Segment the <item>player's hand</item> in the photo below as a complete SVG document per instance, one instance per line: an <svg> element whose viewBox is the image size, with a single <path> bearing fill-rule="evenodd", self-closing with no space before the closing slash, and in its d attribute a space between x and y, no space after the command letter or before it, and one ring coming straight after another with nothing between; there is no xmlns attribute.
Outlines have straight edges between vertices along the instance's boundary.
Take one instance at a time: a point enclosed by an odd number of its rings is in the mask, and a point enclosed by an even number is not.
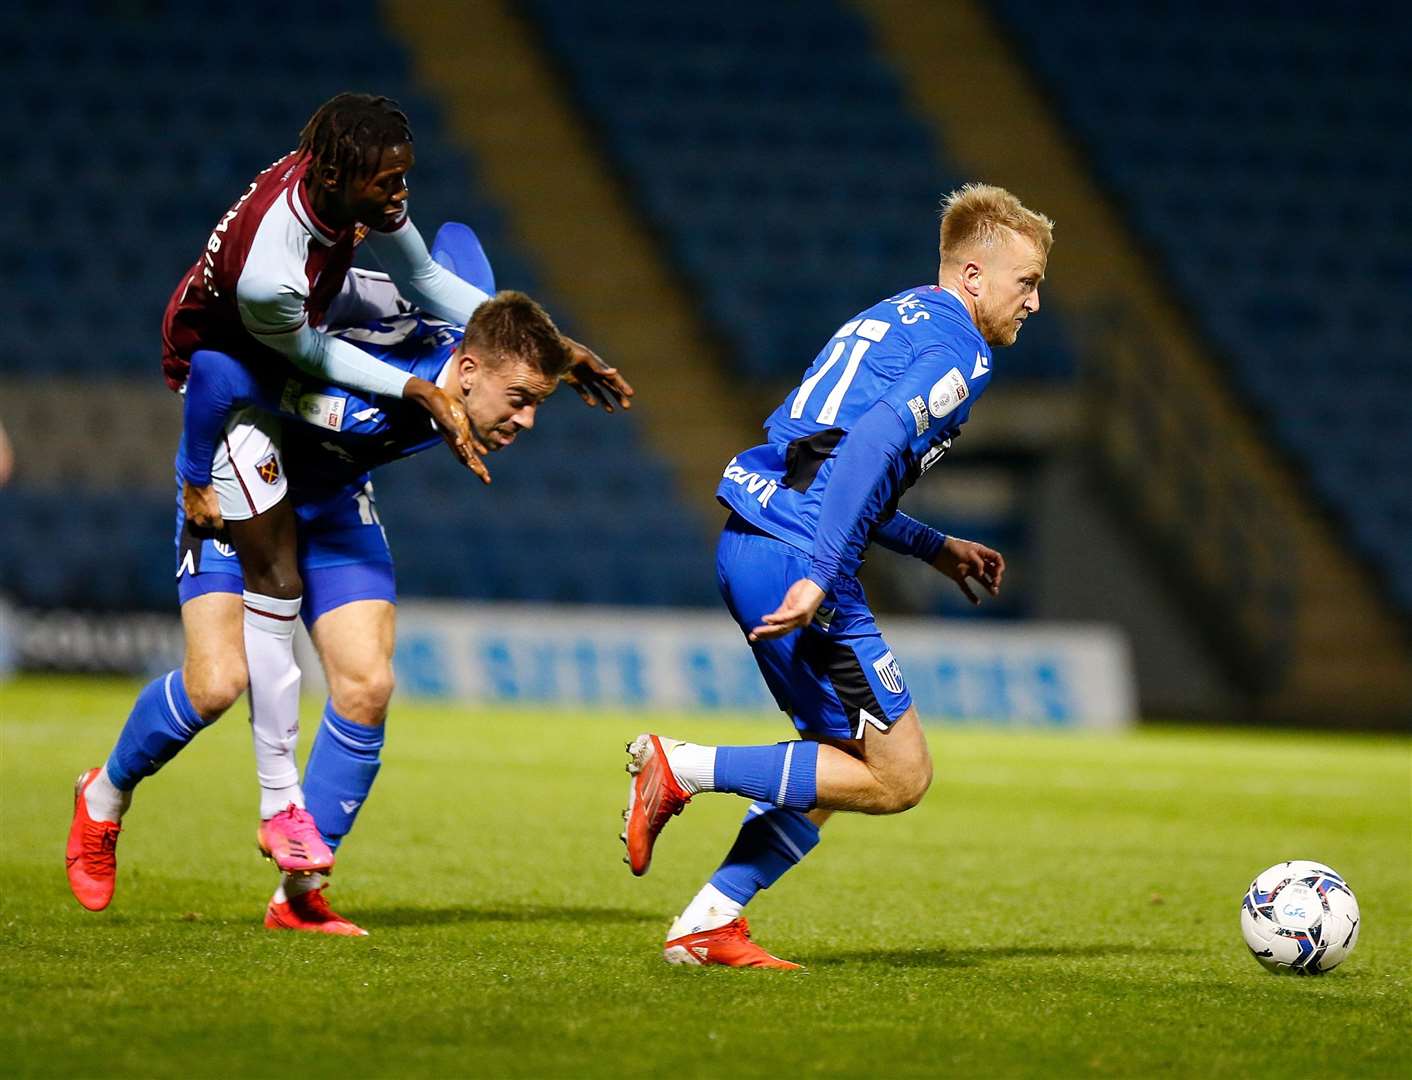
<svg viewBox="0 0 1412 1080"><path fill-rule="evenodd" d="M629 383L621 376L616 368L607 366L592 350L572 339L565 337L564 341L573 359L570 369L563 377L563 381L572 386L589 407L602 405L606 412L613 413L615 405L625 409L631 408L631 397L636 393Z"/></svg>
<svg viewBox="0 0 1412 1080"><path fill-rule="evenodd" d="M748 636L749 641L754 642L759 640L780 637L806 626L811 622L826 593L812 579L804 578L794 583L775 612L762 616L762 625L755 627Z"/></svg>
<svg viewBox="0 0 1412 1080"><path fill-rule="evenodd" d="M973 605L979 605L980 599L972 589L968 579L976 579L992 597L998 597L1005 568L1005 560L999 552L975 542L948 536L941 550L931 564L937 570L957 582L962 592Z"/></svg>
<svg viewBox="0 0 1412 1080"><path fill-rule="evenodd" d="M425 379L413 378L407 383L403 393L404 398L414 401L427 410L438 427L445 441L459 460L486 484L491 482L489 471L480 457L489 451L473 434L463 403Z"/></svg>
<svg viewBox="0 0 1412 1080"><path fill-rule="evenodd" d="M199 486L183 481L183 510L186 521L195 528L215 531L223 527L223 521L220 513L218 497L212 485Z"/></svg>

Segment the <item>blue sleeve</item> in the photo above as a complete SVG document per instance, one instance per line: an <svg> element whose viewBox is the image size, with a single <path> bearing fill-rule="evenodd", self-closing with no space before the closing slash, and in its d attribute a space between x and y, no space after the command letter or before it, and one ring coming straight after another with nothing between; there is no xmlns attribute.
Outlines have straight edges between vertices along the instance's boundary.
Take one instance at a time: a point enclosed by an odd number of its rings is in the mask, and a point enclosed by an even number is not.
<svg viewBox="0 0 1412 1080"><path fill-rule="evenodd" d="M193 354L184 395L183 428L185 452L182 457L181 468L183 479L197 487L211 484L211 467L217 442L222 438L228 417L232 410L252 404L275 411L256 379L243 364L227 354L210 350L198 350Z"/></svg>
<svg viewBox="0 0 1412 1080"><path fill-rule="evenodd" d="M884 547L901 554L913 556L930 564L936 557L946 540L945 534L899 511L887 521L880 524L873 530L872 538Z"/></svg>
<svg viewBox="0 0 1412 1080"><path fill-rule="evenodd" d="M909 431L889 404L879 400L857 421L838 447L821 503L808 577L827 592L832 586L845 562L860 557L873 522L882 514L900 480L905 467L905 454L909 444Z"/></svg>

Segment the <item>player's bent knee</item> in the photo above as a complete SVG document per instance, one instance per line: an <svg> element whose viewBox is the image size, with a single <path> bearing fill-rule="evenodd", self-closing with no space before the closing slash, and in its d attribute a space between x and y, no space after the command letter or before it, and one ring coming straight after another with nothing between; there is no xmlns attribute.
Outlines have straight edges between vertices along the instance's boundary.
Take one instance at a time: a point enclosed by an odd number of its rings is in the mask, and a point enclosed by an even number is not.
<svg viewBox="0 0 1412 1080"><path fill-rule="evenodd" d="M922 800L931 784L933 776L932 762L928 756L923 759L895 771L885 779L879 812L886 814L902 813L917 806Z"/></svg>
<svg viewBox="0 0 1412 1080"><path fill-rule="evenodd" d="M183 681L188 696L198 714L208 723L213 722L231 708L245 691L248 683L248 673L243 657L214 664L198 664L184 668Z"/></svg>
<svg viewBox="0 0 1412 1080"><path fill-rule="evenodd" d="M391 665L384 665L352 675L345 675L335 680L331 689L331 696L335 710L342 716L355 723L366 725L377 725L384 722L395 686L395 679Z"/></svg>

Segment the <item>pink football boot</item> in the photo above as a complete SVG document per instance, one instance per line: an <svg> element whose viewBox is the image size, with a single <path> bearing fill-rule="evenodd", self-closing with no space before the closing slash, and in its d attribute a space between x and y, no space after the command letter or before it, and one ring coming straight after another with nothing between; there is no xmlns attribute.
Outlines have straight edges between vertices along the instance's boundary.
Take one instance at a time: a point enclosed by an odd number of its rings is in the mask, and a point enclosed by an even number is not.
<svg viewBox="0 0 1412 1080"><path fill-rule="evenodd" d="M259 849L266 858L273 860L282 872L293 874L327 873L332 869L334 861L333 853L322 839L312 816L304 809L290 803L284 810L261 823L257 834Z"/></svg>

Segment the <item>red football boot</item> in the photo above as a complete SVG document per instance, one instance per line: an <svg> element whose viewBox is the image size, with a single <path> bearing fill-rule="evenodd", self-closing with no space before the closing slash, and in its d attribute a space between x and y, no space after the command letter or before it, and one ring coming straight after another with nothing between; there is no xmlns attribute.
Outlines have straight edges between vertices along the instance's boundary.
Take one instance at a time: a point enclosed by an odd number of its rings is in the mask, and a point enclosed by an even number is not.
<svg viewBox="0 0 1412 1080"><path fill-rule="evenodd" d="M621 837L627 847L627 860L634 875L640 876L646 873L650 865L655 840L669 818L681 812L691 797L678 783L667 761L663 743L656 734L641 734L626 748L632 758L626 767L631 776L627 809L623 812L627 827ZM678 741L667 739L668 747L676 745Z"/></svg>
<svg viewBox="0 0 1412 1080"><path fill-rule="evenodd" d="M716 929L688 934L668 941L664 945L664 957L668 963L678 965L747 967L783 970L802 970L802 966L775 956L764 950L750 939L748 923L743 917L739 917Z"/></svg>
<svg viewBox="0 0 1412 1080"><path fill-rule="evenodd" d="M344 936L367 936L367 931L334 912L323 895L324 886L318 888L289 898L283 902L270 901L264 920L265 927L270 929L299 931Z"/></svg>
<svg viewBox="0 0 1412 1080"><path fill-rule="evenodd" d="M282 872L297 874L328 873L333 867L334 855L322 838L312 816L291 802L284 810L261 822L257 834L257 843L262 854L273 861Z"/></svg>
<svg viewBox="0 0 1412 1080"><path fill-rule="evenodd" d="M99 772L99 766L83 772L76 781L74 811L66 849L66 869L71 890L81 905L90 910L97 911L106 908L111 901L115 888L116 866L115 849L122 826L117 822L95 820L89 815L84 794Z"/></svg>

